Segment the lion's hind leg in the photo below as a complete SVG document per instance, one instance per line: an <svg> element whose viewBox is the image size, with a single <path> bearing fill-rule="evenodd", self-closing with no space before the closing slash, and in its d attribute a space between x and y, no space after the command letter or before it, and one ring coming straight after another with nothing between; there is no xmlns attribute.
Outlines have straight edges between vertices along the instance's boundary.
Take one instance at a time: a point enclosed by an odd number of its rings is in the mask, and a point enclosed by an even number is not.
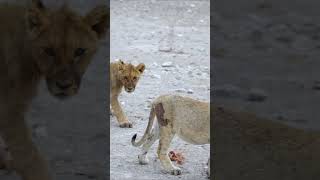
<svg viewBox="0 0 320 180"><path fill-rule="evenodd" d="M158 156L160 160L161 164L165 171L169 172L173 175L179 175L181 174L181 170L180 168L173 165L168 155L168 150L171 142L175 134L173 133L171 128L167 126L161 126L160 129L160 138L158 150Z"/></svg>
<svg viewBox="0 0 320 180"><path fill-rule="evenodd" d="M148 159L147 154L149 150L154 143L155 141L159 139L159 126L157 122L158 121L155 121L154 126L151 131L148 138L144 144L143 145L141 150L141 154L139 156L138 154L139 163L143 165L146 164L148 164L149 160Z"/></svg>

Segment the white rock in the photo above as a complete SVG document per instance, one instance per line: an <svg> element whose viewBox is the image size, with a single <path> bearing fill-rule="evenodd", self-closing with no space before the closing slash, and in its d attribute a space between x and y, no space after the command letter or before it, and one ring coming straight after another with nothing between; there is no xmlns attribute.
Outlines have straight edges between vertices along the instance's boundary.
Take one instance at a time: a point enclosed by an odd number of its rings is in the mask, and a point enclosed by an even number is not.
<svg viewBox="0 0 320 180"><path fill-rule="evenodd" d="M172 67L173 66L173 62L167 61L169 62L164 62L162 65L162 67Z"/></svg>
<svg viewBox="0 0 320 180"><path fill-rule="evenodd" d="M186 91L186 89L176 89L175 92L185 93Z"/></svg>
<svg viewBox="0 0 320 180"><path fill-rule="evenodd" d="M192 89L188 89L187 92L189 94L193 94L193 90Z"/></svg>
<svg viewBox="0 0 320 180"><path fill-rule="evenodd" d="M160 48L159 46L159 51L162 52L171 52L172 50L172 48L168 46L161 46Z"/></svg>

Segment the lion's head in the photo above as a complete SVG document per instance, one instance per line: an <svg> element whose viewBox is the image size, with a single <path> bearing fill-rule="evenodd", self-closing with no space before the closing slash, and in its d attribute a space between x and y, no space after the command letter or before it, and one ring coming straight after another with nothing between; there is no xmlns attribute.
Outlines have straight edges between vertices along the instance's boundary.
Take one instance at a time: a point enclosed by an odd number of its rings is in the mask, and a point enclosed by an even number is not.
<svg viewBox="0 0 320 180"><path fill-rule="evenodd" d="M142 63L138 64L140 65L135 66L129 63L125 63L121 60L119 60L119 64L118 68L119 72L119 79L122 83L126 92L130 93L134 91L137 84L141 75L145 69L145 65Z"/></svg>
<svg viewBox="0 0 320 180"><path fill-rule="evenodd" d="M48 10L40 0L33 0L32 6L29 9L26 15L28 36L31 42L32 55L39 70L46 80L49 92L54 96L60 98L68 97L76 94L79 90L82 77L98 47L99 40L103 38L109 26L109 13L106 5L99 6L90 11L87 15L83 16L77 14L65 6L57 10Z"/></svg>

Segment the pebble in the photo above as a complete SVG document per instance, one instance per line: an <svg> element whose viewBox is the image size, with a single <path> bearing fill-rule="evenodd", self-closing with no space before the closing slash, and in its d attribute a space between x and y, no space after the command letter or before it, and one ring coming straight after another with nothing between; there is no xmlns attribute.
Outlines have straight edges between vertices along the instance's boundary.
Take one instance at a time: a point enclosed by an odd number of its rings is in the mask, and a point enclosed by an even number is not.
<svg viewBox="0 0 320 180"><path fill-rule="evenodd" d="M188 89L187 92L189 94L193 94L194 93L192 89Z"/></svg>
<svg viewBox="0 0 320 180"><path fill-rule="evenodd" d="M265 100L267 97L266 91L265 93L262 89L254 88L250 90L248 95L247 100L250 101L260 102L265 101Z"/></svg>
<svg viewBox="0 0 320 180"><path fill-rule="evenodd" d="M168 46L161 46L163 47L159 47L159 51L162 52L171 52L172 50L172 48Z"/></svg>
<svg viewBox="0 0 320 180"><path fill-rule="evenodd" d="M173 65L173 63L171 62L164 62L162 65L162 67L172 67Z"/></svg>
<svg viewBox="0 0 320 180"><path fill-rule="evenodd" d="M320 90L320 81L315 81L312 88L315 90Z"/></svg>
<svg viewBox="0 0 320 180"><path fill-rule="evenodd" d="M181 93L185 93L186 91L186 89L176 89L173 91Z"/></svg>

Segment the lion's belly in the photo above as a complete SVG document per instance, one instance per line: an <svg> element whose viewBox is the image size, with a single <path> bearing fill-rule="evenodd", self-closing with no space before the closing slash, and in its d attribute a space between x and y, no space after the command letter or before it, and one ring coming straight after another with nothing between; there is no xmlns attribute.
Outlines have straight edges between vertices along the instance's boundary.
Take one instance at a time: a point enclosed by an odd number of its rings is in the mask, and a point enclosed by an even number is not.
<svg viewBox="0 0 320 180"><path fill-rule="evenodd" d="M198 111L195 109L184 109L184 111L180 110L181 109L177 108L174 114L175 114L174 124L174 128L178 136L185 141L194 144L206 144L210 143L210 128L209 115L210 114L206 115L206 112Z"/></svg>
<svg viewBox="0 0 320 180"><path fill-rule="evenodd" d="M205 144L209 144L210 142L210 133L208 131L204 132L194 131L194 129L182 129L182 128L177 131L177 133L178 137L187 142L193 144L198 145Z"/></svg>

